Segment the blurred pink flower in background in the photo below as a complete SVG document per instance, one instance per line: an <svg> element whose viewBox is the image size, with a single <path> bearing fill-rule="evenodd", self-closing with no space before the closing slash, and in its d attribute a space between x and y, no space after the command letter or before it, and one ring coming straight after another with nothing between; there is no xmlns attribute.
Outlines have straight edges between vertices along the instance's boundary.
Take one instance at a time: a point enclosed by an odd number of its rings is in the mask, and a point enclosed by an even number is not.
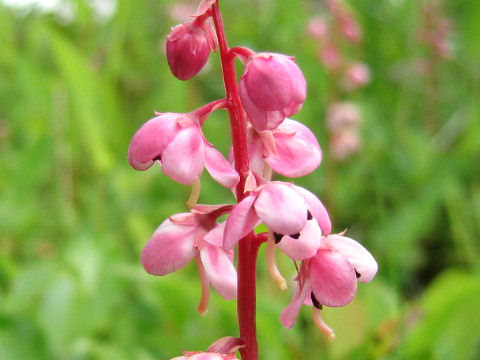
<svg viewBox="0 0 480 360"><path fill-rule="evenodd" d="M423 23L418 34L421 41L431 48L432 53L436 56L442 59L446 59L450 57L452 51L451 44L448 38L451 34L452 28L451 20L443 14L443 10L441 7L439 2L431 2L424 8L422 13L423 17Z"/></svg>
<svg viewBox="0 0 480 360"><path fill-rule="evenodd" d="M359 151L361 147L362 143L359 131L361 117L359 109L356 104L349 102L341 102L330 105L327 112L327 126L331 135L330 148L330 152L335 159L340 161L345 159L349 156Z"/></svg>
<svg viewBox="0 0 480 360"><path fill-rule="evenodd" d="M359 43L362 39L362 32L360 27L356 19L352 13L345 8L341 8L341 10L336 13L336 15L340 31L346 40L353 43Z"/></svg>
<svg viewBox="0 0 480 360"><path fill-rule="evenodd" d="M328 43L326 45L320 48L319 53L320 59L325 66L330 72L334 72L338 70L341 66L343 61L343 57L340 49L337 44L333 41L327 39Z"/></svg>
<svg viewBox="0 0 480 360"><path fill-rule="evenodd" d="M325 20L320 17L314 17L308 22L306 30L308 35L312 37L313 38L321 40L326 38L327 35L329 30L328 29L328 24Z"/></svg>
<svg viewBox="0 0 480 360"><path fill-rule="evenodd" d="M356 62L349 65L346 70L343 80L343 85L346 91L351 91L366 85L370 82L370 70L368 66L363 63Z"/></svg>
<svg viewBox="0 0 480 360"><path fill-rule="evenodd" d="M354 131L348 131L333 135L333 138L331 142L331 146L330 151L333 157L337 160L341 161L345 159L351 155L358 152L361 148L362 144L361 137L357 131L353 130Z"/></svg>
<svg viewBox="0 0 480 360"><path fill-rule="evenodd" d="M338 102L330 105L327 111L327 126L330 132L335 133L339 133L349 129L358 127L360 120L360 112L358 106L354 103L346 101L342 102Z"/></svg>
<svg viewBox="0 0 480 360"><path fill-rule="evenodd" d="M185 2L176 2L171 4L170 4L168 8L168 13L171 18L177 22L183 22L191 19L191 14L194 14L196 10L196 6L193 5L193 3Z"/></svg>

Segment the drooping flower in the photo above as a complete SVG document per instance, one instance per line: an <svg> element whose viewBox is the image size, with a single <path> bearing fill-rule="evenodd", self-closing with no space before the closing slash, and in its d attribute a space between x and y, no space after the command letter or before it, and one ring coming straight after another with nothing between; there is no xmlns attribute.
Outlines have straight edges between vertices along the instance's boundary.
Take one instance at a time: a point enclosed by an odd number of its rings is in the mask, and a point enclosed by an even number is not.
<svg viewBox="0 0 480 360"><path fill-rule="evenodd" d="M316 232L320 238L321 234L329 235L331 230L331 223L326 208L316 196L307 190L289 183L275 181L260 186L236 205L231 212L226 224L224 235L224 246L227 250L234 248L238 241L252 231L260 220L280 239L286 235L292 239L298 239L303 235L310 240L310 232ZM310 244L298 241L296 246L285 245L285 250L301 257L305 246L310 249ZM315 226L309 223L314 218L320 229L315 230Z"/></svg>
<svg viewBox="0 0 480 360"><path fill-rule="evenodd" d="M302 262L301 268L296 280L298 286L292 302L284 311L281 316L281 322L287 328L291 328L295 323L301 309L302 305L314 306L320 310L322 306L339 307L347 305L355 296L357 289L357 281L366 283L371 281L377 273L378 267L374 258L361 244L345 236L341 233L327 236L322 238L321 245L315 256ZM317 324L323 324L321 330L325 332L330 330L319 317L315 320Z"/></svg>
<svg viewBox="0 0 480 360"><path fill-rule="evenodd" d="M259 130L270 130L275 128L287 117L292 116L299 112L306 98L306 94L307 90L306 81L301 70L295 63L293 58L285 55L272 53L260 53L251 55L246 63L244 73L240 82L240 95L242 103L250 121Z"/></svg>
<svg viewBox="0 0 480 360"><path fill-rule="evenodd" d="M172 32L168 35L166 45L167 59L171 70L174 76L181 80L188 80L197 74L205 65L208 60L211 50L207 38L202 29L193 25L193 21L189 21L178 25L172 29Z"/></svg>
<svg viewBox="0 0 480 360"><path fill-rule="evenodd" d="M250 170L263 176L266 162L275 172L288 177L298 177L306 175L312 172L320 165L322 158L322 151L313 133L304 125L294 120L287 119L274 130L257 131L254 127L249 127L247 136L250 166Z"/></svg>
<svg viewBox="0 0 480 360"><path fill-rule="evenodd" d="M193 77L204 67L208 60L211 51L215 51L218 44L218 42L211 18L205 14L215 2L211 0L203 0L199 6L196 13L191 16L193 20L186 21L174 27L171 33L167 36L166 49L168 63L173 74L180 80L187 80Z"/></svg>
<svg viewBox="0 0 480 360"><path fill-rule="evenodd" d="M233 264L233 250L225 250L222 245L225 222L218 224L216 220L218 216L226 213L231 209L231 205L198 205L189 213L183 213L177 214L164 221L157 229L143 250L142 259L143 266L148 273L159 276L163 276L176 271L183 267L196 256L202 280L204 292L202 302L199 308L199 312L205 312L208 305L208 282L226 299L231 300L236 297L236 271Z"/></svg>
<svg viewBox="0 0 480 360"><path fill-rule="evenodd" d="M156 160L160 163L165 174L181 184L190 184L199 179L205 167L212 177L223 186L230 188L235 187L239 180L239 175L222 155L206 140L200 127L198 119L188 114L163 113L145 123L134 136L131 142L128 153L128 160L132 167L142 171L151 167Z"/></svg>

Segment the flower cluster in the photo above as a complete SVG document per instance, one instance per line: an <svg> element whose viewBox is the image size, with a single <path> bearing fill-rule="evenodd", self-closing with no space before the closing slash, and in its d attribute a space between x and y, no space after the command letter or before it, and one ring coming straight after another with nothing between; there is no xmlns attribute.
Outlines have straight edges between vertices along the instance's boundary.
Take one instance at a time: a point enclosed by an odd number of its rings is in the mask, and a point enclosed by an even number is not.
<svg viewBox="0 0 480 360"><path fill-rule="evenodd" d="M348 58L344 52L345 45L355 49L363 38L362 30L353 13L341 0L327 0L327 8L323 17L315 17L311 19L307 27L307 32L310 36L318 41L319 49L319 58L332 77L333 94L348 94L355 90L366 86L370 80L370 68L365 64ZM330 151L334 159L341 161L360 150L362 142L360 135L360 121L361 117L357 105L340 100L332 96L327 111L327 127L331 135Z"/></svg>
<svg viewBox="0 0 480 360"><path fill-rule="evenodd" d="M177 271L194 259L198 266L203 293L198 311L203 314L208 308L210 284L227 300L239 299L240 332L243 339L229 338L219 339L206 353L186 352L181 360L234 360L237 348L250 359L256 358L255 332L251 306L241 308L241 300L255 295L255 286L241 284L246 273L255 274L255 267L243 267L239 255L238 274L234 264L235 249L249 242L257 247L266 241L268 269L279 288L286 288L286 282L275 264L275 251L277 247L290 258L301 263L296 281L297 288L293 301L282 314L281 321L288 328L294 324L302 305L314 305L314 322L331 338L333 333L323 321L320 314L322 306L338 307L348 304L355 295L358 281L369 282L375 274L377 267L375 260L360 244L340 234L333 236L330 217L323 203L311 192L290 182L272 181L274 173L293 178L306 175L316 170L322 160L322 151L314 135L305 125L288 118L298 113L306 99L307 85L302 72L292 57L275 53L258 53L246 48L228 48L217 0L203 0L191 19L173 28L167 39L167 58L172 74L183 81L195 76L204 66L212 51L220 50L227 97L210 103L187 114L159 113L141 127L132 139L128 153L128 161L134 169L143 171L158 163L165 174L175 181L187 185L192 184L192 195L188 203L191 211L171 216L161 224L143 250L142 263L148 273L161 276ZM231 118L233 143L228 161L205 137L202 128L211 113L220 109L228 109ZM220 185L231 189L237 200L236 204L201 205L196 203L200 189L199 183L204 167ZM245 64L243 75L237 84L234 63L236 57ZM263 223L269 231L255 235L255 228ZM256 262L256 252L252 251L247 255ZM219 223L218 218L226 215L228 220ZM250 293L240 293L248 287Z"/></svg>

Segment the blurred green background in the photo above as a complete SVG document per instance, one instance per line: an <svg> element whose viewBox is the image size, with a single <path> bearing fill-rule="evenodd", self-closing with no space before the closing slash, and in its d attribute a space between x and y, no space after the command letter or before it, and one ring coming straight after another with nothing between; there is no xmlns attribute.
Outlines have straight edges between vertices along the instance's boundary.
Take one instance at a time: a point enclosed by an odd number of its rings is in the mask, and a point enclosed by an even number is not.
<svg viewBox="0 0 480 360"><path fill-rule="evenodd" d="M127 147L135 131L156 111L186 112L224 95L217 56L213 56L208 68L193 80L183 84L170 74L163 50L165 36L176 22L168 13L173 0L124 0L95 2L81 0L60 2L56 12L0 4L0 359L134 360L167 359L180 355L182 349L204 350L218 337L237 334L235 302L226 302L213 292L210 311L201 318L195 311L201 292L195 264L161 279L145 274L140 262L141 249L159 224L171 214L184 211L188 190L162 175L159 167L136 173L126 162ZM316 42L305 35L305 26L312 15L321 15L321 1L293 0L223 0L222 5L230 44L295 55L309 83L309 95L303 109L295 118L310 125L324 149L324 162L318 170L297 182L318 194L330 209L336 232L349 227L349 235L367 246L379 262L379 272L372 284L361 284L356 300L345 308L324 310L328 324L336 330L337 340L329 344L314 326L306 307L295 327L287 332L279 322L280 313L290 300L292 290L278 292L266 273L264 249L260 250L258 302L259 341L262 359L480 359L480 242L480 0L443 0L443 12L452 20L452 56L437 64L434 75L426 76L412 70L410 63L433 56L417 37L425 2L413 0L353 0L349 2L364 30L364 41L350 55L370 65L372 80L369 86L345 98L360 105L363 119L361 152L340 163L329 155L329 137L325 124L326 108L333 81L317 58ZM226 113L220 112L207 121L206 136L226 154L229 144L229 131ZM233 196L204 175L201 203L233 202ZM283 273L290 279L295 275L292 263L278 254ZM426 116L435 126L425 129Z"/></svg>

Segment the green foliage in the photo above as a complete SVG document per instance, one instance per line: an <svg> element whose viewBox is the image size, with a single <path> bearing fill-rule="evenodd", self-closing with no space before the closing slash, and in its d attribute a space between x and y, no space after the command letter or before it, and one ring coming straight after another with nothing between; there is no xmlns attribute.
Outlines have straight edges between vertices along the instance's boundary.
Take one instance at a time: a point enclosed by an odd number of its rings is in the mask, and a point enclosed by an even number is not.
<svg viewBox="0 0 480 360"><path fill-rule="evenodd" d="M195 311L200 291L195 265L161 279L145 275L139 260L142 247L157 226L171 214L182 211L189 191L162 175L158 166L140 174L129 167L125 157L130 139L139 126L157 111L188 111L223 95L218 59L214 56L208 69L187 84L177 80L169 73L161 43L175 21L166 15L170 1L142 0L119 0L115 16L104 22L97 21L88 1L77 0L77 15L70 23L36 11L17 11L0 4L0 267L0 360L134 360L167 359L179 355L182 349L202 350L218 337L236 334L235 302L225 302L215 293L208 314L200 318ZM291 292L279 293L268 279L262 249L259 263L258 322L261 352L264 359L477 359L480 355L479 269L480 249L480 72L480 3L476 0L445 0L445 10L453 22L453 56L437 68L437 90L433 100L427 91L427 79L412 69L412 63L426 52L415 31L420 22L420 2L415 0L391 1L366 0L350 2L362 22L365 40L353 55L369 64L373 83L351 97L360 104L363 115L363 150L346 162L336 163L330 156L325 122L325 110L332 80L318 60L313 41L305 36L304 26L317 9L319 1L292 0L232 1L222 1L229 39L233 44L295 55L309 82L309 96L303 110L295 117L313 128L324 150L324 164L314 173L298 181L318 194L331 210L337 232L350 226L349 235L365 244L377 258L381 269L374 283L361 285L357 299L346 308L325 310L325 318L337 333L336 343L327 344L312 324L308 309L304 309L296 326L287 332L279 322L280 313L290 300ZM226 114L220 112L207 121L206 134L226 154L230 145ZM201 202L232 202L232 194L203 176ZM288 260L280 256L281 270L292 279L295 270ZM434 129L424 129L427 118L434 122Z"/></svg>

